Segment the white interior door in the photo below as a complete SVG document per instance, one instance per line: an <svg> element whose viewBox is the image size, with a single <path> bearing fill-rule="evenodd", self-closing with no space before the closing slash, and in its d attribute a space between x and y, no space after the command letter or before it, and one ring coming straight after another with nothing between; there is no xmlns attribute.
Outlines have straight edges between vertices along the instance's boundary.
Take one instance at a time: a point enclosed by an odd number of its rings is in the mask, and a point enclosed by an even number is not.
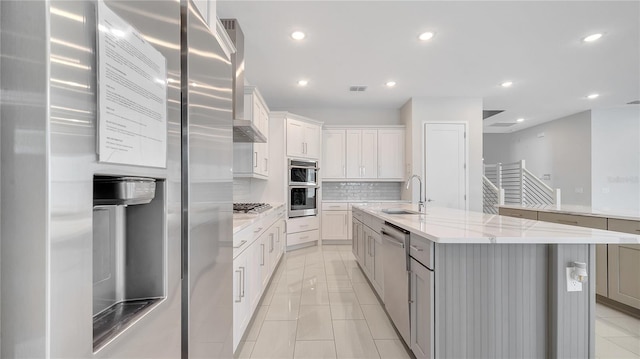
<svg viewBox="0 0 640 359"><path fill-rule="evenodd" d="M436 206L463 209L467 209L466 192L466 177L467 179L465 124L459 123L425 123L425 187L427 199L432 201L432 205Z"/></svg>

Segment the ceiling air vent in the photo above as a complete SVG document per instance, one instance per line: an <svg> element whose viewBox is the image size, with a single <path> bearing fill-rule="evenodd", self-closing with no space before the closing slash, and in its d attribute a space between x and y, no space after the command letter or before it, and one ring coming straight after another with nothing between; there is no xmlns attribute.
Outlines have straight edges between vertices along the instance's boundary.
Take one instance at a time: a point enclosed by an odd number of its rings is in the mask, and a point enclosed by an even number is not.
<svg viewBox="0 0 640 359"><path fill-rule="evenodd" d="M627 104L631 105L635 105L640 104L640 100L636 100L634 101L628 102Z"/></svg>
<svg viewBox="0 0 640 359"><path fill-rule="evenodd" d="M483 110L483 120L484 120L488 118L498 114L504 112L504 110Z"/></svg>
<svg viewBox="0 0 640 359"><path fill-rule="evenodd" d="M362 92L366 91L367 87L368 86L350 86L349 90L352 92Z"/></svg>
<svg viewBox="0 0 640 359"><path fill-rule="evenodd" d="M488 126L493 127L509 127L517 124L515 123L495 123Z"/></svg>

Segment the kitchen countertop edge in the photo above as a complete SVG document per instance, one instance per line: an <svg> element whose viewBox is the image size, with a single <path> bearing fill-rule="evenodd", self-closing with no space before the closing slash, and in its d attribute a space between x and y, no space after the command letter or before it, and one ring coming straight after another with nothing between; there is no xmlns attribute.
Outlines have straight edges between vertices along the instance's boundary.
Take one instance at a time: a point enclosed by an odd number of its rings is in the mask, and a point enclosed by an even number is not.
<svg viewBox="0 0 640 359"><path fill-rule="evenodd" d="M381 211L385 208L399 208L416 211L418 206L397 203L391 206L389 204L374 206L355 206L354 208L379 218L436 243L463 244L609 244L640 244L640 236L631 234L552 223L477 212L437 207L427 207L426 214L414 215L403 215L387 214Z"/></svg>

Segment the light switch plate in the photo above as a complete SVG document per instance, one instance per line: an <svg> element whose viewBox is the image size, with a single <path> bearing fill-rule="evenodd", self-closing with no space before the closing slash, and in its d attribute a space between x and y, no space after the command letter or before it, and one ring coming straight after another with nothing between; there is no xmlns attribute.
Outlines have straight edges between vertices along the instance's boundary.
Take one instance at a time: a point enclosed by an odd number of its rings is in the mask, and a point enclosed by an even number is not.
<svg viewBox="0 0 640 359"><path fill-rule="evenodd" d="M569 292L582 291L582 283L572 278L571 277L572 268L567 266L566 271L567 291Z"/></svg>

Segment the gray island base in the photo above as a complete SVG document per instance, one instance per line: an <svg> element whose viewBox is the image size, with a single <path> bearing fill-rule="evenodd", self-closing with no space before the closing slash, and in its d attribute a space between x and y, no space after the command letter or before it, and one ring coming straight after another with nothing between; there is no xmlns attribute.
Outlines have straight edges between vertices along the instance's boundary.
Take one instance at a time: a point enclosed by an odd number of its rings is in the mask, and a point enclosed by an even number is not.
<svg viewBox="0 0 640 359"><path fill-rule="evenodd" d="M402 321L397 321L397 309L390 310L387 298L394 298L379 275L393 272L396 262L376 261L378 250L385 251L385 228L392 227L408 232L406 245L409 288L408 306L410 334L402 336L407 346L417 358L461 359L466 358L595 358L595 245L605 243L640 243L640 236L531 220L442 208L427 208L425 214L417 214L411 205L386 205L380 206L359 206L353 208L353 250L359 264L377 293L396 328L402 334ZM575 262L585 262L588 276L580 291L567 291L567 269ZM414 259L414 253L430 257L421 264ZM408 210L404 213L388 211L390 207Z"/></svg>

